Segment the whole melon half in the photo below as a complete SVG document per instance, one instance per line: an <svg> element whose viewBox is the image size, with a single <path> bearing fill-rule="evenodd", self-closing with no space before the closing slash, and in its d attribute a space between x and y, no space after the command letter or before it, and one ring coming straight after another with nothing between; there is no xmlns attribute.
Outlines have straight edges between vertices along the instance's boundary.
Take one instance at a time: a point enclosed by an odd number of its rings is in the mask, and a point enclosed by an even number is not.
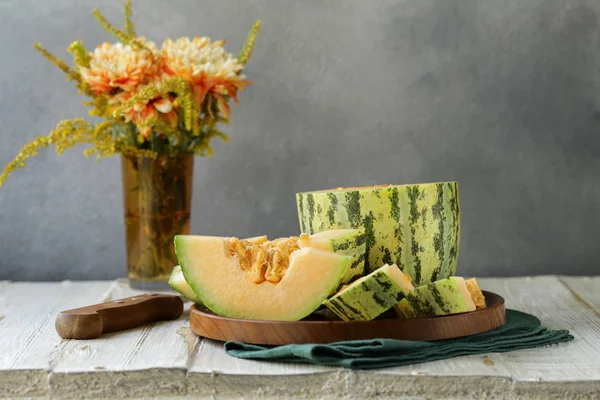
<svg viewBox="0 0 600 400"><path fill-rule="evenodd" d="M460 241L460 214L458 182L440 182L408 185L384 185L364 187L355 187L297 193L296 197L301 233L312 234L328 230L355 228L364 228L366 236L366 250L365 273L370 273L385 264L395 264L405 273L411 276L415 286L421 285L452 276L455 272Z"/></svg>

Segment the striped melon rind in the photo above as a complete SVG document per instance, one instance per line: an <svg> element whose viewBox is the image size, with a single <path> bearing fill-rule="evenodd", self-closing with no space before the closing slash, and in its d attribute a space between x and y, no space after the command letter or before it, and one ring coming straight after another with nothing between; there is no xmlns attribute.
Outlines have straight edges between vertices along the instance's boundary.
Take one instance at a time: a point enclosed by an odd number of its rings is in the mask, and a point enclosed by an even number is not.
<svg viewBox="0 0 600 400"><path fill-rule="evenodd" d="M423 292L415 289L397 304L394 308L399 317L404 318L412 318L434 316L436 312L432 304L432 298Z"/></svg>
<svg viewBox="0 0 600 400"><path fill-rule="evenodd" d="M311 235L302 234L298 242L299 248L308 247L317 248L335 252L341 254L352 256L352 260L342 280L341 285L349 283L364 275L364 270L366 250L366 236L363 228L357 229L342 229L325 231Z"/></svg>
<svg viewBox="0 0 600 400"><path fill-rule="evenodd" d="M433 304L436 311L436 315L445 315L472 311L476 308L471 295L466 285L464 278L460 277L452 277L431 283L426 286L428 292L433 299Z"/></svg>
<svg viewBox="0 0 600 400"><path fill-rule="evenodd" d="M364 227L366 236L366 250L365 271L370 272L384 264L396 264L404 272L411 276L415 285L421 285L451 276L455 272L460 241L460 214L458 182L441 182L410 185L392 185L350 188L299 193L296 196L301 232L310 234L326 230Z"/></svg>
<svg viewBox="0 0 600 400"><path fill-rule="evenodd" d="M343 320L348 321L368 321L374 319L397 304L408 293L414 288L410 281L410 277L404 274L394 265L391 266L386 264L372 273L357 280L345 288L323 303L329 309Z"/></svg>
<svg viewBox="0 0 600 400"><path fill-rule="evenodd" d="M441 280L418 287L403 299L395 306L395 310L399 316L404 318L425 317L444 315L473 311L477 309L463 277L451 277L446 279Z"/></svg>

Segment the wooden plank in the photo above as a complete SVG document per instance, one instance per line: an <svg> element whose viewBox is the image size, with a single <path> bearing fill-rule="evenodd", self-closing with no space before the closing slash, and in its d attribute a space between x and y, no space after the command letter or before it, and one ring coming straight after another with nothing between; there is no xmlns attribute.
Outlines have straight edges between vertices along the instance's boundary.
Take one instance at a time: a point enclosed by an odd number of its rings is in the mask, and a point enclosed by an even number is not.
<svg viewBox="0 0 600 400"><path fill-rule="evenodd" d="M289 398L344 397L354 398L358 393L360 398L368 398L374 396L443 396L453 392L469 392L476 398L483 393L502 395L510 388L510 373L498 363L487 367L485 359L494 360L496 356L470 356L424 364L370 371L352 371L338 368L312 365L276 363L237 359L226 355L223 351L220 343L208 340L204 340L188 373L188 384L189 392L205 396L215 393L225 397L239 397L243 396L279 399Z"/></svg>
<svg viewBox="0 0 600 400"><path fill-rule="evenodd" d="M23 323L10 325L12 342L4 341L8 324L0 320L0 369L0 381L20 389L11 396L30 396L47 395L64 398L101 397L109 398L130 397L175 397L193 395L197 397L249 397L258 396L266 398L363 397L380 396L480 398L486 395L516 398L542 398L559 397L570 398L597 397L600 373L599 357L600 321L593 308L581 301L596 305L595 282L566 280L568 287L552 276L535 278L481 279L482 288L501 293L507 299L507 306L536 314L548 328L570 328L578 340L549 349L538 349L507 353L463 357L418 365L367 372L317 366L260 362L233 358L224 354L221 344L210 341L200 341L190 332L187 315L176 321L153 324L125 332L115 333L89 341L61 341L54 333L53 322L55 314L62 309L80 306L84 298L97 297L84 303L130 296L139 293L128 288L126 281L99 283L110 289L92 294L90 289L95 283L33 284L15 284L0 282L0 315L6 315L5 321L13 321L13 315L38 315L41 309L54 316L33 323L26 333ZM32 301L25 292L34 292L36 301ZM19 348L26 346L26 351L11 350L15 344ZM29 369L15 369L18 365ZM51 366L52 370L48 380L48 370Z"/></svg>
<svg viewBox="0 0 600 400"><path fill-rule="evenodd" d="M4 317L0 323L0 394L8 396L32 396L45 394L47 390L47 378L50 368L51 355L64 343L54 330L54 321L57 314L62 310L76 307L82 304L101 301L109 288L111 282L95 282L75 283L66 281L61 283L5 283L0 294L0 312Z"/></svg>
<svg viewBox="0 0 600 400"><path fill-rule="evenodd" d="M84 341L70 340L53 359L52 373L49 380L51 395L61 397L94 397L101 396L109 398L151 396L174 396L186 394L185 379L189 356L194 350L198 339L193 336L186 336L181 329L188 324L189 303L183 316L175 321L158 322L134 329L104 335L97 339ZM111 300L143 293L129 288L126 280L118 280L114 285L109 296Z"/></svg>
<svg viewBox="0 0 600 400"><path fill-rule="evenodd" d="M328 397L337 394L343 398L343 379L334 379L345 372L337 368L311 365L264 362L234 358L225 354L221 343L204 338L201 343L188 371L188 392L200 396L219 396L225 398L251 398L282 399Z"/></svg>
<svg viewBox="0 0 600 400"><path fill-rule="evenodd" d="M499 360L510 370L514 382L588 382L597 381L600 374L600 319L591 308L583 304L555 277L545 276L528 278L480 279L482 288L496 292L505 297L507 307L530 313L538 317L543 325L551 329L569 329L575 337L575 341L550 348L535 349L499 354Z"/></svg>
<svg viewBox="0 0 600 400"><path fill-rule="evenodd" d="M570 290L574 297L582 303L596 311L595 312L597 317L600 318L600 276L596 277L569 277L565 276L559 278L564 285Z"/></svg>
<svg viewBox="0 0 600 400"><path fill-rule="evenodd" d="M1 325L2 321L6 316L6 312L4 311L6 307L6 299L4 295L5 291L6 293L7 287L12 283L8 281L0 281L0 323Z"/></svg>

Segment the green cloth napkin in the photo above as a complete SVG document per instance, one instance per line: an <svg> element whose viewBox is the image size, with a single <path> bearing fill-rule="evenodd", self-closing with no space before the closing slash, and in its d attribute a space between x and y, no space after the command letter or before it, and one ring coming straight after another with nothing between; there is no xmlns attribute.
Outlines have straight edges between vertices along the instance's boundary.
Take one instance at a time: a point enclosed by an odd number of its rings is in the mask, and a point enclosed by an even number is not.
<svg viewBox="0 0 600 400"><path fill-rule="evenodd" d="M255 345L232 341L226 342L224 347L227 354L234 357L248 359L295 363L308 363L343 367L355 369L370 369L399 366L427 362L459 356L485 353L504 352L550 345L570 341L575 338L566 330L550 330L541 326L539 319L534 316L514 310L507 310L506 314L507 320L505 325L492 331L461 338L430 342L381 339L349 341L326 344L306 344L275 346Z"/></svg>

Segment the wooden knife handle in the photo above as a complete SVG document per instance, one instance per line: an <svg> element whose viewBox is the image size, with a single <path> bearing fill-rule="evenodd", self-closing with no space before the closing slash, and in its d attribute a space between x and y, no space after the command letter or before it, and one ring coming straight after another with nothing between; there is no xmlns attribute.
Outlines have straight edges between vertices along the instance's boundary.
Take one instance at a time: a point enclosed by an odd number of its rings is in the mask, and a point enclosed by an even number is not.
<svg viewBox="0 0 600 400"><path fill-rule="evenodd" d="M177 319L183 314L183 302L179 296L163 294L144 294L131 297L70 310L62 311L56 319L55 326L57 333L64 339L93 339L104 333L117 331L132 328L156 321Z"/></svg>

